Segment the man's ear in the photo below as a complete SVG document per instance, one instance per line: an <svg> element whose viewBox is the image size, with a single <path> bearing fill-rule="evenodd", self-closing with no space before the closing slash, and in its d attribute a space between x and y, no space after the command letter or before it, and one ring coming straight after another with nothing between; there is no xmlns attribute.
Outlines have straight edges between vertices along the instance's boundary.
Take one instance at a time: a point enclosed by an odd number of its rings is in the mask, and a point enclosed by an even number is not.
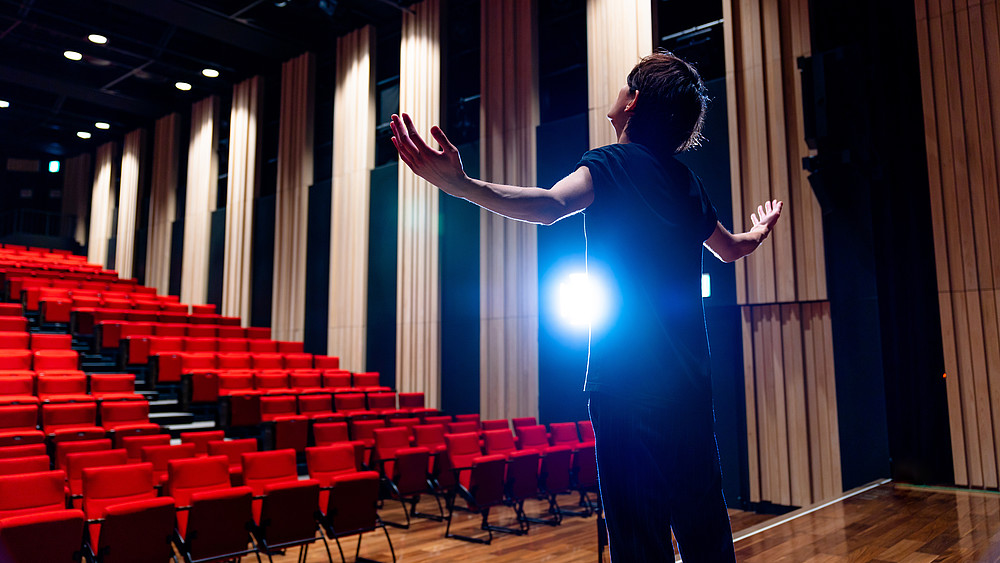
<svg viewBox="0 0 1000 563"><path fill-rule="evenodd" d="M625 112L628 113L634 112L638 101L639 96L639 92L640 91L636 90L630 101L626 105L624 109Z"/></svg>

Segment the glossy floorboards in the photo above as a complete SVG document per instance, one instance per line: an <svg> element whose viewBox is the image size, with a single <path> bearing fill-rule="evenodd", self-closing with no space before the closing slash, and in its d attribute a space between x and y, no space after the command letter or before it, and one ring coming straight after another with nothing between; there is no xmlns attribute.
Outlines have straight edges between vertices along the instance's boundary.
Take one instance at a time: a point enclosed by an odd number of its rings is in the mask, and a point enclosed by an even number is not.
<svg viewBox="0 0 1000 563"><path fill-rule="evenodd" d="M815 510L803 509L778 518L731 510L738 561L743 562L824 562L894 562L899 563L1000 561L1000 494L944 489L921 488L887 483ZM444 523L416 519L410 530L388 529L399 563L446 562L588 562L597 562L597 533L595 517L587 518L566 518L560 527L533 525L528 536L494 535L492 546L478 545L444 538ZM360 556L385 563L392 560L383 533L365 533ZM479 516L455 514L454 532L470 535L478 535ZM308 552L308 563L329 561L320 541ZM502 507L491 521L512 526L513 512ZM342 542L348 562L352 561L357 538L349 538ZM390 519L403 517L399 506L388 503L382 513ZM273 558L275 562L295 562L298 549ZM529 503L528 514L541 514L543 503ZM421 502L421 510L434 511L433 500ZM334 561L340 561L335 543L330 541Z"/></svg>

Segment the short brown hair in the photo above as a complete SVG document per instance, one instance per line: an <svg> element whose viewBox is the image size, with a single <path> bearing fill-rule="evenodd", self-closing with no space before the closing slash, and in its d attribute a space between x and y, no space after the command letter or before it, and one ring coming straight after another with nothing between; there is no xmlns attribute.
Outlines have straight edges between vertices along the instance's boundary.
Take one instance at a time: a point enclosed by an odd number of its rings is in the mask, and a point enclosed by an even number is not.
<svg viewBox="0 0 1000 563"><path fill-rule="evenodd" d="M627 84L631 93L640 92L639 99L626 127L630 141L669 151L675 154L699 145L702 139L702 129L709 99L706 92L706 88L697 70L689 63L667 51L661 51L642 58L628 75Z"/></svg>

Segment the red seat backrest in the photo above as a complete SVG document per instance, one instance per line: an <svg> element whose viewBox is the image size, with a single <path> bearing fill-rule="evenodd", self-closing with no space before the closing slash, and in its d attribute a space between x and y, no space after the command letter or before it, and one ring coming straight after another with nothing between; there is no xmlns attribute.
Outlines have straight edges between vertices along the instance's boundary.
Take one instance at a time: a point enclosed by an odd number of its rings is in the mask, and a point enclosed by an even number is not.
<svg viewBox="0 0 1000 563"><path fill-rule="evenodd" d="M60 510L65 509L65 471L48 471L44 472L16 475L0 476L0 519L15 516Z"/></svg>

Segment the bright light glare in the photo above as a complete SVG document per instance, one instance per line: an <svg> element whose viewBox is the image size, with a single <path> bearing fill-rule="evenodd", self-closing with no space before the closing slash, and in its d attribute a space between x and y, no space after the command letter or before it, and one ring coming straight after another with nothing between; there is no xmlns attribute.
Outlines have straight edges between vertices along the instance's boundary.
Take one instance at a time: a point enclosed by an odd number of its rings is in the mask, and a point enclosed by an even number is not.
<svg viewBox="0 0 1000 563"><path fill-rule="evenodd" d="M60 161L56 160L52 160L54 161L49 161L48 165L48 169L50 173L58 173L60 169Z"/></svg>
<svg viewBox="0 0 1000 563"><path fill-rule="evenodd" d="M573 273L568 276L565 281L560 283L558 299L560 317L569 324L576 327L583 327L590 326L603 312L605 306L604 296L598 287L593 284L586 273Z"/></svg>
<svg viewBox="0 0 1000 563"><path fill-rule="evenodd" d="M77 136L82 139L90 139L91 137L91 132L81 131L77 132Z"/></svg>
<svg viewBox="0 0 1000 563"><path fill-rule="evenodd" d="M702 294L702 298L707 298L711 297L711 284L710 275L707 273L703 273L701 282Z"/></svg>
<svg viewBox="0 0 1000 563"><path fill-rule="evenodd" d="M180 90L185 91L191 90L192 87L191 84L184 82L175 82L175 87Z"/></svg>
<svg viewBox="0 0 1000 563"><path fill-rule="evenodd" d="M107 130L110 128L110 124L109 124L105 122L96 122L95 125L96 129Z"/></svg>
<svg viewBox="0 0 1000 563"><path fill-rule="evenodd" d="M64 57L70 60L77 61L81 60L83 57L81 53L68 50L64 52Z"/></svg>
<svg viewBox="0 0 1000 563"><path fill-rule="evenodd" d="M0 100L0 108L9 108L10 104L8 101L4 100Z"/></svg>
<svg viewBox="0 0 1000 563"><path fill-rule="evenodd" d="M105 36L98 34L91 34L87 37L90 41L96 44L107 44L107 39Z"/></svg>
<svg viewBox="0 0 1000 563"><path fill-rule="evenodd" d="M206 77L211 78L215 78L219 77L219 71L214 69L206 68L202 70L202 74Z"/></svg>

